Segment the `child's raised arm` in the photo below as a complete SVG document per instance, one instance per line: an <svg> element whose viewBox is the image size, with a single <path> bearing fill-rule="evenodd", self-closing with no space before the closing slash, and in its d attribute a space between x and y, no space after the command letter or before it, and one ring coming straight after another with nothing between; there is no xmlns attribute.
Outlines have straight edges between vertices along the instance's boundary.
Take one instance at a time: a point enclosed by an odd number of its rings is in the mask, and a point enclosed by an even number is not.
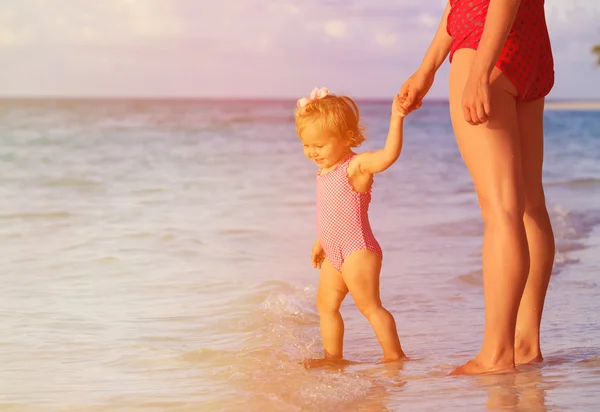
<svg viewBox="0 0 600 412"><path fill-rule="evenodd" d="M358 166L361 173L368 174L374 174L382 172L391 166L398 158L402 150L403 138L403 121L406 113L400 104L399 95L396 95L392 106L392 112L390 122L390 126L387 139L383 149L370 152L365 152L357 156Z"/></svg>

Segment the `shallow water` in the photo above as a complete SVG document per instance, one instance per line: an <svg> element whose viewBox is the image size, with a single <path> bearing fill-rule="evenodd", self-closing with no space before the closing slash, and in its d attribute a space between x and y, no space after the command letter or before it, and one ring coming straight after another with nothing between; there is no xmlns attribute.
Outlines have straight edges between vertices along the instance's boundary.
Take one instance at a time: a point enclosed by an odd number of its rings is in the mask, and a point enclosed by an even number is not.
<svg viewBox="0 0 600 412"><path fill-rule="evenodd" d="M545 180L558 251L543 323L544 364L512 374L480 377L446 377L448 372L477 352L484 323L480 266L481 225L472 186L454 142L445 104L431 104L407 118L405 147L399 162L376 179L371 210L372 226L384 250L382 301L395 316L404 348L412 359L400 368L374 364L381 352L370 328L349 299L341 309L346 320L345 356L359 363L340 369L305 370L297 362L321 354L315 295L318 274L310 265L310 248L314 239L314 168L303 156L292 126L292 102L4 101L0 103L0 269L3 293L0 308L0 409L8 411L254 411L355 410L359 411L434 410L596 411L600 405L600 329L597 314L600 309L600 112L547 111ZM387 131L388 102L360 102L370 138L364 149L382 146Z"/></svg>

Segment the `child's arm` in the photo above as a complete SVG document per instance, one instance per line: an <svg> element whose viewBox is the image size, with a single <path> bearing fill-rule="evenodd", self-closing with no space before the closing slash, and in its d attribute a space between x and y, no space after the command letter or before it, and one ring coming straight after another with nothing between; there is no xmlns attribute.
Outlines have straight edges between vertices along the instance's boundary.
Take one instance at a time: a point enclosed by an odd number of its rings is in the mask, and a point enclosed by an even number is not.
<svg viewBox="0 0 600 412"><path fill-rule="evenodd" d="M398 158L402 150L403 138L403 122L405 114L404 110L400 105L399 95L396 95L393 103L388 136L384 148L376 151L362 153L357 156L358 170L364 174L374 174L382 172L391 166Z"/></svg>

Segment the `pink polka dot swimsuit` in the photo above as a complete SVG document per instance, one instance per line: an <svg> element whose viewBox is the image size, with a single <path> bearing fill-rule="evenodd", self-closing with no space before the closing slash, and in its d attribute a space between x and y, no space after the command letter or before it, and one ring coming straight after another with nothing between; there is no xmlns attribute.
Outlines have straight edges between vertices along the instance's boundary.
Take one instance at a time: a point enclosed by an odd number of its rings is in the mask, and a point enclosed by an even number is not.
<svg viewBox="0 0 600 412"><path fill-rule="evenodd" d="M495 65L501 70L516 87L519 93L518 99L525 101L535 100L547 96L554 84L554 63L549 36L545 19L544 0L522 0L519 7L515 20L506 42ZM447 32L452 38L449 61L451 62L455 51L462 48L477 49L483 32L490 0L450 0L451 9L447 21Z"/></svg>
<svg viewBox="0 0 600 412"><path fill-rule="evenodd" d="M347 172L348 166L355 153L339 164L332 170L324 174L317 172L316 187L317 208L316 219L318 238L325 252L327 258L334 268L340 271L345 259L353 252L366 249L371 251L383 258L382 251L372 232L368 217L368 210L371 199L370 191L363 193L356 192L352 187L348 179Z"/></svg>

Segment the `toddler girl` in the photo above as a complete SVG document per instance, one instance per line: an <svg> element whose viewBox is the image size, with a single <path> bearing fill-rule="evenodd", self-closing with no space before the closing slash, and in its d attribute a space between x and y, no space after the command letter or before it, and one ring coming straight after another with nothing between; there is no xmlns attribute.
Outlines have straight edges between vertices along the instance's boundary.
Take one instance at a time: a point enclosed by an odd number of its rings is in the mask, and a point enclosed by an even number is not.
<svg viewBox="0 0 600 412"><path fill-rule="evenodd" d="M368 212L374 175L388 169L398 158L402 149L404 109L400 105L398 95L394 98L388 137L384 148L376 151L357 154L353 150L365 140L357 106L351 98L329 94L327 88L313 89L309 97L298 100L295 115L296 131L302 142L305 155L319 167L316 179L317 211L317 239L312 248L313 267L321 269L317 295L317 306L320 316L320 326L325 359L304 361L307 367L343 362L343 347L344 325L339 309L349 291L357 307L370 323L383 350L382 362L406 359L400 343L394 318L382 305L380 298L380 273L382 262L382 251L372 232L368 217Z"/></svg>

